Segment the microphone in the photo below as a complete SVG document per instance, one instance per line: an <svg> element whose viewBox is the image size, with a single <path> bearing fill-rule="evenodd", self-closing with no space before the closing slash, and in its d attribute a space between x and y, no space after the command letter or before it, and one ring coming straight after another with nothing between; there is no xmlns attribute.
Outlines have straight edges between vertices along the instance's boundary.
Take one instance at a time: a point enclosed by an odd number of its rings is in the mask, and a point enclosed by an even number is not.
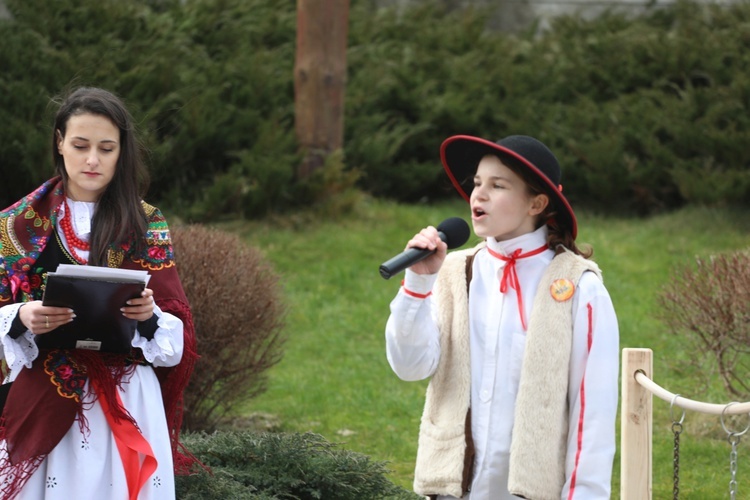
<svg viewBox="0 0 750 500"><path fill-rule="evenodd" d="M430 250L412 247L397 255L380 265L379 272L384 279L388 279L394 275L433 254L436 250ZM470 235L470 228L466 221L458 217L454 217L444 220L437 228L440 239L448 244L448 250L459 247L467 242Z"/></svg>

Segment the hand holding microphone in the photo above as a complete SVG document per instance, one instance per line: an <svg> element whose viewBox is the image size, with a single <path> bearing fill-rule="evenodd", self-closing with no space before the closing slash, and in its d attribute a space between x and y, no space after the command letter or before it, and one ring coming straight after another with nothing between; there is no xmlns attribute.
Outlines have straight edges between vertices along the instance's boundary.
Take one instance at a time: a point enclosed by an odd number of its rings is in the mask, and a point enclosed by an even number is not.
<svg viewBox="0 0 750 500"><path fill-rule="evenodd" d="M384 279L388 279L392 276L426 258L435 253L436 249L430 250L423 248L412 247L397 255L382 264L379 269L381 275ZM458 248L467 242L470 234L470 229L466 221L458 217L453 217L443 221L437 228L440 239L446 243L448 249Z"/></svg>

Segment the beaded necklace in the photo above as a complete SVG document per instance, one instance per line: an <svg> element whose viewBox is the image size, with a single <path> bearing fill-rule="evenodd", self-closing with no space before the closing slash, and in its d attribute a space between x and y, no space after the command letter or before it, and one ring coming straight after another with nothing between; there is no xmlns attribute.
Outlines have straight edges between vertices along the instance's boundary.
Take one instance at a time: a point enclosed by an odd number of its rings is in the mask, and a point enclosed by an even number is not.
<svg viewBox="0 0 750 500"><path fill-rule="evenodd" d="M60 220L60 225L63 231L63 234L68 245L71 254L81 265L86 265L88 261L80 256L76 251L76 249L87 251L91 250L89 242L83 240L76 235L72 225L71 210L67 202L67 199L64 200L65 210L64 216Z"/></svg>

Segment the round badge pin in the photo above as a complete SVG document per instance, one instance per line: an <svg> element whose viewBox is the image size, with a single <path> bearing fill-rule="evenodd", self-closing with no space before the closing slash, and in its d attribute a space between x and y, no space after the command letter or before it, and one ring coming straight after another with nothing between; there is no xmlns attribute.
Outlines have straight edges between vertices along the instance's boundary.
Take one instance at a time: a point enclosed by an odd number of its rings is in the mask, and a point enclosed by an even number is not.
<svg viewBox="0 0 750 500"><path fill-rule="evenodd" d="M571 280L565 279L556 279L550 287L550 292L553 299L559 302L563 302L569 300L573 295L575 290L575 286Z"/></svg>

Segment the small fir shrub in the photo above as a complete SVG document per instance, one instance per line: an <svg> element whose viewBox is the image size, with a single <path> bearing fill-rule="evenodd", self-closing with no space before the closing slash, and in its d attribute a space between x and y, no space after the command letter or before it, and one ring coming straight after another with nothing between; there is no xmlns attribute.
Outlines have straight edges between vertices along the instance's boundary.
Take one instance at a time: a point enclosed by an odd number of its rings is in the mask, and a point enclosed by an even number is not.
<svg viewBox="0 0 750 500"><path fill-rule="evenodd" d="M386 499L417 500L422 498L391 483L386 477L387 470L384 463L375 461L364 455L343 449L327 441L321 436L313 433L255 434L248 432L219 432L211 434L201 433L186 434L183 440L188 449L212 471L198 469L195 475L176 477L177 498L184 500L212 498L256 499L341 500L361 499L366 500Z"/></svg>
<svg viewBox="0 0 750 500"><path fill-rule="evenodd" d="M230 152L231 164L226 172L218 173L210 185L206 186L201 196L185 208L188 218L194 221L204 221L251 216L267 213L291 206L298 206L302 203L294 197L295 186L294 169L300 158L296 151L296 142L292 132L273 122L264 125L255 138L255 142L251 148Z"/></svg>
<svg viewBox="0 0 750 500"><path fill-rule="evenodd" d="M361 175L357 169L347 169L344 160L343 151L339 149L326 156L323 165L314 171L305 182L298 183L294 190L295 196L300 204L311 207L311 214L328 220L332 220L343 214L351 213L361 200L361 193L357 187L357 181Z"/></svg>
<svg viewBox="0 0 750 500"><path fill-rule="evenodd" d="M200 358L185 394L184 428L191 430L213 430L221 419L227 415L238 405L265 391L267 379L266 371L281 360L284 340L282 333L284 306L278 277L259 251L246 245L235 235L197 225L172 228L172 237L181 279L192 308Z"/></svg>
<svg viewBox="0 0 750 500"><path fill-rule="evenodd" d="M750 381L747 376L750 371L750 252L746 251L714 256L706 259L698 258L694 267L686 266L677 270L661 294L660 299L664 319L672 331L692 344L694 348L686 351L692 353L692 361L700 373L710 376L717 371L729 395L745 400L750 399Z"/></svg>

